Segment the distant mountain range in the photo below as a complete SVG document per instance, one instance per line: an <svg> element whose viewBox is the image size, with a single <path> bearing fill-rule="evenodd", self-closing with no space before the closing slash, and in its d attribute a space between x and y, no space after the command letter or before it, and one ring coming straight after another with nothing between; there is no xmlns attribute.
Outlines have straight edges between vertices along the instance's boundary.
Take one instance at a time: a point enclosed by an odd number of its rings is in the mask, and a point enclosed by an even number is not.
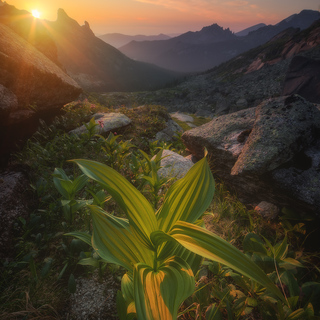
<svg viewBox="0 0 320 320"><path fill-rule="evenodd" d="M87 22L82 27L74 20L67 15L64 10L59 9L57 20L52 22L33 18L29 12L23 10L19 10L9 4L0 1L0 23L7 25L20 36L26 40L58 65L66 72L84 89L90 91L126 91L147 90L161 87L176 80L181 74L146 63L132 60L116 49L95 36Z"/></svg>
<svg viewBox="0 0 320 320"><path fill-rule="evenodd" d="M163 40L167 40L171 38L170 36L164 34L145 36L147 35L133 35L135 36L121 34L119 33L110 33L108 34L97 36L105 42L111 45L116 48L122 47L123 46L131 42L132 41L144 41Z"/></svg>
<svg viewBox="0 0 320 320"><path fill-rule="evenodd" d="M155 41L144 41L140 42L134 41L118 49L129 57L136 60L155 64L161 67L182 72L199 72L207 70L244 52L265 43L282 31L288 28L298 28L302 30L307 28L316 20L320 19L320 12L311 10L304 10L297 14L293 15L283 20L274 26L270 25L254 26L243 31L243 33L234 34L228 29L224 29L216 24L204 28L200 31L194 32L188 32L176 37L167 40Z"/></svg>

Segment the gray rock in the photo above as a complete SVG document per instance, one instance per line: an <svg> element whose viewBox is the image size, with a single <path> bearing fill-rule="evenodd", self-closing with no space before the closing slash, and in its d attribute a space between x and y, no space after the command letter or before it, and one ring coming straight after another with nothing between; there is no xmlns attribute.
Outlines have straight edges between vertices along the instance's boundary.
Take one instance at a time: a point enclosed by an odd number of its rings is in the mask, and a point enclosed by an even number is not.
<svg viewBox="0 0 320 320"><path fill-rule="evenodd" d="M189 159L187 159L180 155L172 151L168 150L163 150L162 156L163 158L160 164L162 168L158 171L158 174L162 177L171 178L175 178L179 179L185 176L189 169L193 166L193 162Z"/></svg>
<svg viewBox="0 0 320 320"><path fill-rule="evenodd" d="M95 122L98 126L96 128L96 132L100 134L118 129L126 126L131 124L132 122L133 121L123 114L119 113L98 113L93 116L94 120L95 118ZM87 129L85 125L83 125L80 127L70 131L69 133L72 134L77 134L79 135L87 132Z"/></svg>
<svg viewBox="0 0 320 320"><path fill-rule="evenodd" d="M209 150L215 150L215 163L223 164L227 161L235 161L241 152L241 151L244 146L244 142L253 126L255 118L255 108L242 110L236 113L225 115L215 118L211 121L201 126L185 132L182 136L183 141L189 150L199 158L203 157L203 148L205 147Z"/></svg>
<svg viewBox="0 0 320 320"><path fill-rule="evenodd" d="M208 110L200 109L196 111L195 116L199 117L212 118L214 117L214 113Z"/></svg>
<svg viewBox="0 0 320 320"><path fill-rule="evenodd" d="M280 206L288 206L303 212L320 213L320 176L319 167L320 145L320 111L315 106L299 96L294 96L269 99L256 108L251 108L239 111L235 113L221 116L202 126L183 133L182 138L187 148L198 158L202 158L204 146L208 149L214 174L235 190L243 201L250 204L254 202L267 201Z"/></svg>
<svg viewBox="0 0 320 320"><path fill-rule="evenodd" d="M174 137L177 136L177 132L183 132L183 130L177 123L172 120L170 120L166 122L166 128L156 134L155 140L164 141L173 141Z"/></svg>
<svg viewBox="0 0 320 320"><path fill-rule="evenodd" d="M176 118L177 119L184 122L193 122L194 120L192 116L179 112L174 112L176 113L172 113L169 115L173 118Z"/></svg>
<svg viewBox="0 0 320 320"><path fill-rule="evenodd" d="M248 103L246 99L245 98L241 98L236 102L236 106L240 109L244 109L248 107Z"/></svg>
<svg viewBox="0 0 320 320"><path fill-rule="evenodd" d="M275 205L271 203L264 201L260 202L254 209L256 211L263 217L269 219L275 219L278 215L280 211L278 207Z"/></svg>
<svg viewBox="0 0 320 320"><path fill-rule="evenodd" d="M315 119L320 119L320 111L300 96L296 96L282 97L266 101L257 107L255 113L255 122L253 128L245 145L231 172L234 175L248 173L254 173L259 175L277 168L282 164L289 161L295 154L309 146L313 138L312 132L314 131L316 126Z"/></svg>

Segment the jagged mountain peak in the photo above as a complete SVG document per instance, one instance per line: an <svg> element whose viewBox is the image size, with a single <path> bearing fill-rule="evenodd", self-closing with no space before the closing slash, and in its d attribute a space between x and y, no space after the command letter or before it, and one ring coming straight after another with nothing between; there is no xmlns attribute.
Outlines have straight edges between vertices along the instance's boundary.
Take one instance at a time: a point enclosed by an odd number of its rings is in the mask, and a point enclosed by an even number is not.
<svg viewBox="0 0 320 320"><path fill-rule="evenodd" d="M216 23L209 26L207 26L203 27L200 31L196 31L194 32L190 31L172 39L175 39L186 43L195 44L206 44L219 42L223 41L227 41L236 37L230 30L229 28L225 29L217 24Z"/></svg>
<svg viewBox="0 0 320 320"><path fill-rule="evenodd" d="M59 7L57 14L57 18L56 23L60 24L73 26L76 27L80 27L80 26L77 21L73 19L66 13L64 9L60 8Z"/></svg>
<svg viewBox="0 0 320 320"><path fill-rule="evenodd" d="M73 19L68 15L64 9L60 8L58 10L57 16L57 20L53 22L48 22L52 27L74 33L81 34L85 35L86 37L88 36L93 37L95 36L93 32L90 27L89 23L85 20L84 25L81 26L77 21Z"/></svg>
<svg viewBox="0 0 320 320"><path fill-rule="evenodd" d="M65 11L64 9L60 8L59 8L57 12L57 20L74 20L72 19L71 19Z"/></svg>
<svg viewBox="0 0 320 320"><path fill-rule="evenodd" d="M226 32L224 31L230 32L232 33L229 28L225 29L217 24L216 22L215 24L211 24L213 25L203 27L200 32L204 33L221 32Z"/></svg>

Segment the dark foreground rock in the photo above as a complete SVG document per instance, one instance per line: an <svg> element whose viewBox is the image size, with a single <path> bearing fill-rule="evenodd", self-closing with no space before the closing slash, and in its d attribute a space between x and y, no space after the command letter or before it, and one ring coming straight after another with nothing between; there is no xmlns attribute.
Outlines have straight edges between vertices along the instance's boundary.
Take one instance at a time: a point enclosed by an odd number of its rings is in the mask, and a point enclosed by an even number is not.
<svg viewBox="0 0 320 320"><path fill-rule="evenodd" d="M27 176L22 172L10 171L12 172L5 172L0 175L0 259L11 257L13 253L13 226L16 220L20 217L27 219L29 215L32 205L32 198L28 187L29 183Z"/></svg>
<svg viewBox="0 0 320 320"><path fill-rule="evenodd" d="M257 203L261 201L268 201L283 206L293 207L305 212L312 211L320 216L320 111L316 106L297 95L270 99L264 102L257 107L244 110L231 114L221 116L202 126L188 131L183 134L182 138L187 148L200 159L203 155L203 147L208 148L214 174L234 189L243 200L248 203Z"/></svg>

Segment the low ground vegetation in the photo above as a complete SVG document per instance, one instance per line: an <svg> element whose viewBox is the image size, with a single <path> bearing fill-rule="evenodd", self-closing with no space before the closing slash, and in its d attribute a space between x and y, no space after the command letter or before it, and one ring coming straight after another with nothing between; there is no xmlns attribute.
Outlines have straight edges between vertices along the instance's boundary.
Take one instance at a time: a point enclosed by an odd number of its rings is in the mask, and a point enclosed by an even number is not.
<svg viewBox="0 0 320 320"><path fill-rule="evenodd" d="M160 168L161 150L168 148L184 153L181 141L177 140L171 144L154 141L155 134L164 128L168 115L163 107L150 105L128 108L116 108L134 121L131 126L103 136L99 134L99 126L91 122L87 127L87 133L81 136L69 135L68 131L91 119L94 113L104 111L114 111L113 107L104 107L96 99L91 98L66 106L63 114L50 125L43 123L33 138L29 140L24 149L16 155L15 161L28 167L30 183L36 205L28 221L22 218L17 220L15 226L15 244L13 256L1 263L0 319L64 319L69 310L69 298L76 290L76 279L80 277L90 278L96 273L101 280L111 275L120 288L124 269L98 256L92 249L91 244L84 234L91 235L93 227L87 205L100 207L118 219L125 218L124 214L110 194L80 171L78 167L71 159L90 159L111 167L119 173L145 197L156 211L164 201L164 196L174 181L159 177L156 171ZM229 319L320 319L320 257L318 252L308 252L305 242L308 237L304 220L297 220L291 211L284 209L282 217L275 221L266 221L255 212L238 201L236 196L228 191L220 181L216 181L216 190L212 202L202 217L208 229L242 251L251 261L262 269L285 297L283 302L260 285L230 268L208 259L203 259L194 272L196 283L195 291L179 306L178 319L204 319L208 320ZM117 310L107 315L104 319L117 319ZM120 319L125 319L125 315L120 315Z"/></svg>

